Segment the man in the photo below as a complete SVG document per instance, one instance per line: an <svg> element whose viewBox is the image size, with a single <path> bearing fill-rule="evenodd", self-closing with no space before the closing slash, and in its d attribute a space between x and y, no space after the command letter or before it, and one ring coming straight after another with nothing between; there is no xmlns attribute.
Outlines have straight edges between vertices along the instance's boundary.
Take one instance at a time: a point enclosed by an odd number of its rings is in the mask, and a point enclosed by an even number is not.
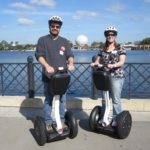
<svg viewBox="0 0 150 150"><path fill-rule="evenodd" d="M50 80L46 77L45 72L52 74L50 73L54 73L55 68L61 67L68 68L69 72L70 71L74 70L74 57L69 44L68 40L60 36L59 35L61 27L63 23L61 18L58 16L52 16L48 22L49 26L50 34L47 35L39 38L37 45L36 53L35 54L36 58L42 66L43 70L42 71L42 80L44 84L44 93L45 97L44 106L44 119L46 124L46 128L48 132L51 132L53 130L52 125L53 121L51 116L52 108L53 95L50 92L49 81ZM62 133L64 127L65 128L66 127L64 123L65 120L64 115L65 117L66 99L66 94L65 94L61 97L60 104L60 116L62 124L63 125L61 131L59 130L58 132ZM67 63L68 61L68 65L67 67Z"/></svg>

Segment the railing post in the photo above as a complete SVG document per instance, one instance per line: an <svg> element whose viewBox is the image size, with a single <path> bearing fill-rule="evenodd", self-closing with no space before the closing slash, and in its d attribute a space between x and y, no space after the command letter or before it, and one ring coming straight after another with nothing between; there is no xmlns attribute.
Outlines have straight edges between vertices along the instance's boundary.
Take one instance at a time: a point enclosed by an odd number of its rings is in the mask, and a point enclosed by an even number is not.
<svg viewBox="0 0 150 150"><path fill-rule="evenodd" d="M93 76L91 76L92 80L91 78L92 84L92 99L96 100L97 98L97 90L94 83L93 78ZM93 73L93 69L92 67L92 71Z"/></svg>
<svg viewBox="0 0 150 150"><path fill-rule="evenodd" d="M28 74L28 97L30 98L34 98L35 91L34 86L34 72L33 57L32 56L28 56L27 58L28 64L27 70Z"/></svg>
<svg viewBox="0 0 150 150"><path fill-rule="evenodd" d="M130 63L129 68L129 99L131 99L131 67L132 67Z"/></svg>
<svg viewBox="0 0 150 150"><path fill-rule="evenodd" d="M0 65L0 69L1 75L0 74L1 78L1 93L3 97L4 95L4 89L3 76L3 68L2 70L3 66L4 65Z"/></svg>

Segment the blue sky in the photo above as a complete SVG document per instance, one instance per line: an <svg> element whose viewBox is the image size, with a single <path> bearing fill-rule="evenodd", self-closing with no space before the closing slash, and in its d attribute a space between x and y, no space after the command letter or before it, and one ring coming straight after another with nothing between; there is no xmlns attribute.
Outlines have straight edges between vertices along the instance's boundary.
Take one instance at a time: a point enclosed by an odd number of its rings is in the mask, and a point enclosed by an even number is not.
<svg viewBox="0 0 150 150"><path fill-rule="evenodd" d="M48 24L49 18L53 15L57 15L61 16L64 22L63 26L61 30L61 36L65 37L74 43L77 36L83 34L87 36L89 40L89 44L94 41L100 41L104 42L105 40L103 32L106 27L111 25L116 27L119 31L117 41L122 43L123 42L129 42L139 41L147 37L150 37L150 0L19 0L6 0L4 1L0 0L0 41L5 40L9 42L13 41L17 41L22 44L31 43L35 44L40 36L45 35L49 33Z"/></svg>

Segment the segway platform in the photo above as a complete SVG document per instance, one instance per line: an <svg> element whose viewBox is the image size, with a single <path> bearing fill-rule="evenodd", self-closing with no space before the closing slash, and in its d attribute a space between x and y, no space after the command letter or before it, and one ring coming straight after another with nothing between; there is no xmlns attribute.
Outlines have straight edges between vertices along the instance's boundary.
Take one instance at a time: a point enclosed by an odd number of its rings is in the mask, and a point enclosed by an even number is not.
<svg viewBox="0 0 150 150"><path fill-rule="evenodd" d="M70 133L70 131L68 127L64 129L63 128L63 133L62 134L58 134L56 129L56 125L55 124L51 125L53 126L53 132L49 133L47 133L47 141L49 142L59 140L64 139L68 137Z"/></svg>
<svg viewBox="0 0 150 150"><path fill-rule="evenodd" d="M71 111L67 111L65 115L65 123L67 126L68 127L64 129L62 134L58 134L56 130L56 125L54 124L52 125L53 129L53 131L49 133L48 133L46 129L46 125L42 117L36 117L36 120L34 122L35 136L37 143L41 146L43 146L46 142L50 142L59 140L64 139L68 137L71 139L75 138L77 135L78 131L78 127L77 122Z"/></svg>

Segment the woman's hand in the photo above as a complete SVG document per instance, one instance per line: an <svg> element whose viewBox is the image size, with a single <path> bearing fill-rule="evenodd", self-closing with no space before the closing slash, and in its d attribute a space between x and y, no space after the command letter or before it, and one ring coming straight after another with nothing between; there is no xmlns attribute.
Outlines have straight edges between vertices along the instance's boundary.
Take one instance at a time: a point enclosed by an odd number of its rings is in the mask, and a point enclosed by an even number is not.
<svg viewBox="0 0 150 150"><path fill-rule="evenodd" d="M111 69L114 68L118 67L115 65L117 64L108 64L107 67Z"/></svg>
<svg viewBox="0 0 150 150"><path fill-rule="evenodd" d="M93 63L91 63L90 66L93 67L99 64L100 63L95 62Z"/></svg>

